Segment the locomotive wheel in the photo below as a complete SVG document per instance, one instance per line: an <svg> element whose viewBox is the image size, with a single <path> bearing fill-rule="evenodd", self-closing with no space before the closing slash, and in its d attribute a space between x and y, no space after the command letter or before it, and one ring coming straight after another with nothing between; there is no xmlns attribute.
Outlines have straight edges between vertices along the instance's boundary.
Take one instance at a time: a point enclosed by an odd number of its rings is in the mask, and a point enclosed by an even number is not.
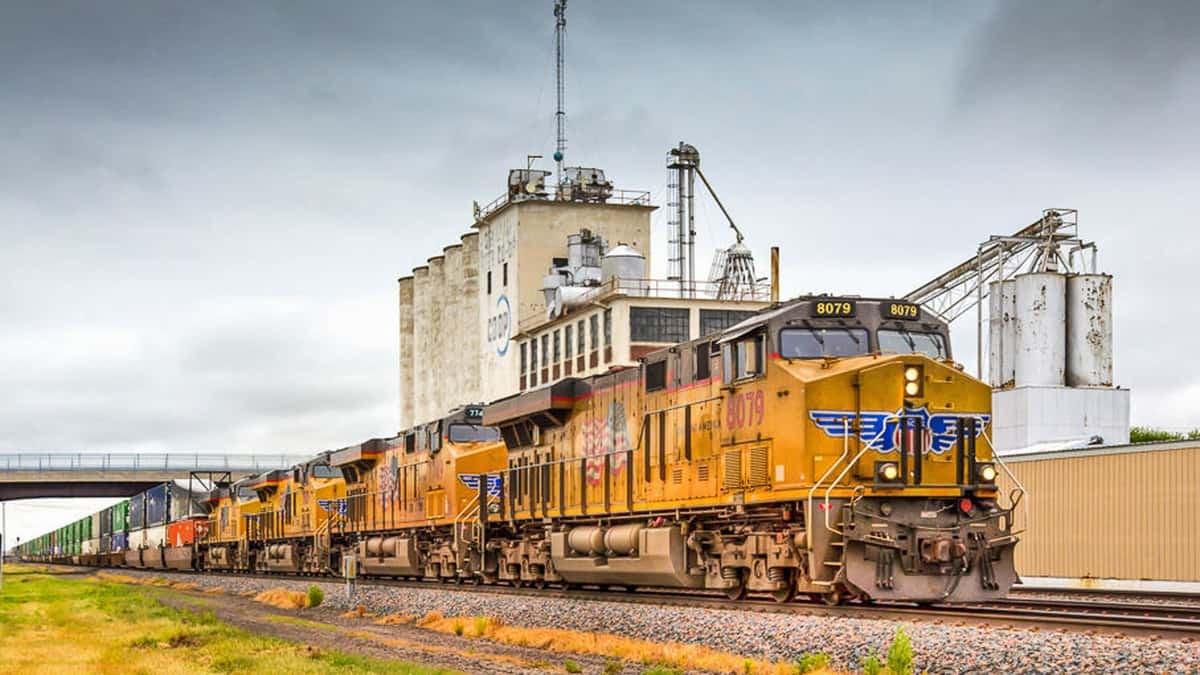
<svg viewBox="0 0 1200 675"><path fill-rule="evenodd" d="M829 606L836 606L841 604L843 600L841 593L835 589L821 595L823 603Z"/></svg>
<svg viewBox="0 0 1200 675"><path fill-rule="evenodd" d="M788 585L783 589L772 591L770 594L773 600L778 603L786 603L792 601L795 597L795 585L790 582L789 579Z"/></svg>
<svg viewBox="0 0 1200 675"><path fill-rule="evenodd" d="M528 584L537 590L544 590L547 584L544 578L538 578Z"/></svg>
<svg viewBox="0 0 1200 675"><path fill-rule="evenodd" d="M732 601L740 601L746 598L748 591L747 584L744 576L739 573L738 582L733 586L725 589L724 591L728 599Z"/></svg>

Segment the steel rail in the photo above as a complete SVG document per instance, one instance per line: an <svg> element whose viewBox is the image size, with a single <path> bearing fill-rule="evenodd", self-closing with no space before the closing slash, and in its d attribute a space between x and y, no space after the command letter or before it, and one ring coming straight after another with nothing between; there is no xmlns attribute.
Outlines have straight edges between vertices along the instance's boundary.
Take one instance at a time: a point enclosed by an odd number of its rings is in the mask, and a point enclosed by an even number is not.
<svg viewBox="0 0 1200 675"><path fill-rule="evenodd" d="M473 593L487 593L525 597L587 600L672 607L891 620L920 620L970 622L1018 629L1022 627L1058 627L1080 631L1103 629L1124 633L1133 632L1162 636L1171 635L1194 638L1200 631L1200 608L1167 607L1145 603L1073 602L1052 599L1042 600L1005 599L976 604L938 604L923 606L906 603L881 602L832 606L815 603L794 602L784 603L753 597L740 601L730 601L722 593L703 591L675 591L660 589L630 589L618 586L555 586L539 589L499 584L401 579L361 576L356 580L360 586L367 585ZM338 577L320 574L243 572L219 570L200 572L173 570L129 568L89 568L116 573L135 572L151 576L169 573L199 576L272 580L339 581Z"/></svg>

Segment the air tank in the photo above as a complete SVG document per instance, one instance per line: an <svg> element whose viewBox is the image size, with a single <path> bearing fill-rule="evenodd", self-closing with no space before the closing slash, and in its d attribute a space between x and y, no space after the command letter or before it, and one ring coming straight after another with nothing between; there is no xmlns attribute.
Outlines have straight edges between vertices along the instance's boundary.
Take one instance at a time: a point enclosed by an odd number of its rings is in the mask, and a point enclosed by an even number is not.
<svg viewBox="0 0 1200 675"><path fill-rule="evenodd" d="M1065 275L1048 272L1021 274L1015 277L1015 384L1019 386L1034 385L1062 386L1065 381L1066 343L1065 330L1066 314Z"/></svg>
<svg viewBox="0 0 1200 675"><path fill-rule="evenodd" d="M642 254L628 245L620 244L603 256L601 265L603 282L607 282L614 277L631 280L646 278L646 260Z"/></svg>
<svg viewBox="0 0 1200 675"><path fill-rule="evenodd" d="M1112 387L1113 377L1112 326L1112 276L1105 274L1079 274L1068 276L1066 283L1066 384L1075 387L1097 386Z"/></svg>
<svg viewBox="0 0 1200 675"><path fill-rule="evenodd" d="M571 309L585 305L589 300L595 287L577 286L561 286L556 288L553 302L550 306L549 318L556 318Z"/></svg>
<svg viewBox="0 0 1200 675"><path fill-rule="evenodd" d="M989 382L995 389L1013 385L1015 377L1015 362L1014 358L1015 338L1015 282L1011 280L992 282L989 286Z"/></svg>

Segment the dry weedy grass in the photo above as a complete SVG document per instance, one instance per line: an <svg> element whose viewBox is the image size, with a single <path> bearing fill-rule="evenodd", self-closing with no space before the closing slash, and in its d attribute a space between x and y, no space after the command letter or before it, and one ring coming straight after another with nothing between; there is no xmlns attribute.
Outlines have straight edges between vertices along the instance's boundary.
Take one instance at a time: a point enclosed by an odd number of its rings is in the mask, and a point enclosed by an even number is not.
<svg viewBox="0 0 1200 675"><path fill-rule="evenodd" d="M260 592L253 597L254 601L283 609L300 609L306 607L308 599L305 593L278 588Z"/></svg>
<svg viewBox="0 0 1200 675"><path fill-rule="evenodd" d="M430 612L416 625L439 632L483 638L506 644L529 647L564 654L580 654L608 657L641 664L660 664L690 671L732 672L768 675L793 675L794 664L755 660L697 645L674 643L659 643L594 632L583 632L549 628L530 628L505 625L497 619L488 617L443 617L440 612ZM464 626L472 626L474 630L464 630Z"/></svg>

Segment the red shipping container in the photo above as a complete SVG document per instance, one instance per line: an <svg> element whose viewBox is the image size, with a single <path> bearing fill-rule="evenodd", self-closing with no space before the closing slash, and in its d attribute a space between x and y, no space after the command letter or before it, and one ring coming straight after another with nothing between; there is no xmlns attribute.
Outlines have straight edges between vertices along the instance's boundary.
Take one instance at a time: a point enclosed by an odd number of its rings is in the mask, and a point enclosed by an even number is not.
<svg viewBox="0 0 1200 675"><path fill-rule="evenodd" d="M167 527L167 538L168 546L175 547L190 546L198 536L202 538L208 529L208 518L194 518L171 523Z"/></svg>

